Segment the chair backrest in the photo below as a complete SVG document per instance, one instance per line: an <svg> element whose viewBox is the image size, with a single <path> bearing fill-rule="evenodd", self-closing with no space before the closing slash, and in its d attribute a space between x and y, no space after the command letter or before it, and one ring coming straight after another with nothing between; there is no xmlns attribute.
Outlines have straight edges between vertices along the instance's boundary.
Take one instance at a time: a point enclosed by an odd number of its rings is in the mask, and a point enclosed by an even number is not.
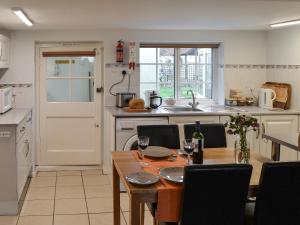
<svg viewBox="0 0 300 225"><path fill-rule="evenodd" d="M204 136L204 147L207 148L226 147L227 147L226 138L225 128L223 124L201 124L200 127L201 131ZM196 124L185 124L184 127L184 134L186 139L192 138L192 136L196 128Z"/></svg>
<svg viewBox="0 0 300 225"><path fill-rule="evenodd" d="M171 149L180 149L180 145L179 130L177 125L143 125L141 126L137 126L137 132L138 136L148 136L149 138L149 146L162 146Z"/></svg>
<svg viewBox="0 0 300 225"><path fill-rule="evenodd" d="M242 225L244 222L244 214L250 179L252 171L252 166L248 164L224 164L222 165L194 165L185 167L184 175L183 198L180 225Z"/></svg>
<svg viewBox="0 0 300 225"><path fill-rule="evenodd" d="M300 161L296 162L276 162L264 163L261 174L260 181L259 191L257 195L255 209L255 215L254 219L256 225L293 225L300 224Z"/></svg>

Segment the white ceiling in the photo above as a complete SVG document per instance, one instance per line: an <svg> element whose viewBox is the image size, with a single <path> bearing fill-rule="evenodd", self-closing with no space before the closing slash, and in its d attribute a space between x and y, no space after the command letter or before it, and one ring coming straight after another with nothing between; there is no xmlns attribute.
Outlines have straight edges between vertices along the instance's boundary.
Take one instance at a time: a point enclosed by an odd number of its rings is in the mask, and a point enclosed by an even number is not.
<svg viewBox="0 0 300 225"><path fill-rule="evenodd" d="M53 29L88 29L111 28L150 29L199 29L222 30L236 30L268 29L268 24L283 21L296 19L300 18L300 0L0 0L0 28L13 30L26 29L40 30ZM9 10L13 7L22 7L29 17L34 21L35 25L29 29Z"/></svg>

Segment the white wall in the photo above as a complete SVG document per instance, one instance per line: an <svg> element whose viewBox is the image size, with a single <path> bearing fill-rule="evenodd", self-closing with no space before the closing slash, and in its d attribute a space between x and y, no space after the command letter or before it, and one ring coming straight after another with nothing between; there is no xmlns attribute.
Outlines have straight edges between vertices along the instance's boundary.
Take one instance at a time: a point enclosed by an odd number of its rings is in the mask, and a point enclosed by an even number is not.
<svg viewBox="0 0 300 225"><path fill-rule="evenodd" d="M127 41L146 42L215 42L223 43L224 58L222 64L232 64L236 65L243 64L266 64L266 32L262 31L179 31L173 30L169 31L159 30L111 30L91 30L69 31L15 31L11 33L11 45L12 49L11 56L11 67L5 74L0 81L2 83L34 83L35 66L34 64L35 60L34 56L35 52L34 46L36 42L67 41L100 41L104 43L104 64L115 63L115 46L118 39L122 38ZM265 69L250 69L235 67L224 67L225 96L228 92L229 88L235 88L247 90L251 87L258 88L266 79ZM105 67L104 79L105 97L104 105L114 105L115 101L114 97L108 94L108 88L115 82L121 79L121 70L128 69L120 67ZM132 76L132 91L139 92L139 85L138 70ZM123 86L120 86L114 90L119 91L126 90L126 80ZM19 94L16 99L20 99L28 93ZM33 94L33 89L29 91ZM28 103L28 105L32 105L32 102ZM224 95L223 91L220 95Z"/></svg>
<svg viewBox="0 0 300 225"><path fill-rule="evenodd" d="M292 27L281 29L272 30L267 33L267 64L274 65L273 68L267 68L267 80L275 82L282 82L291 84L292 88L291 108L300 108L300 88L299 90L300 84L300 26Z"/></svg>

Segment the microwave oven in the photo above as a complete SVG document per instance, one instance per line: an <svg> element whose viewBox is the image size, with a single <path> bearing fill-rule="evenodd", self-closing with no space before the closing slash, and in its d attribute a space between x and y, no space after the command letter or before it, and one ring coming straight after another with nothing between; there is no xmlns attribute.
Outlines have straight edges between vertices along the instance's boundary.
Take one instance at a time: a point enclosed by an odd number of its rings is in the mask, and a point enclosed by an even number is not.
<svg viewBox="0 0 300 225"><path fill-rule="evenodd" d="M0 114L2 114L8 111L8 110L12 108L12 87L0 87Z"/></svg>

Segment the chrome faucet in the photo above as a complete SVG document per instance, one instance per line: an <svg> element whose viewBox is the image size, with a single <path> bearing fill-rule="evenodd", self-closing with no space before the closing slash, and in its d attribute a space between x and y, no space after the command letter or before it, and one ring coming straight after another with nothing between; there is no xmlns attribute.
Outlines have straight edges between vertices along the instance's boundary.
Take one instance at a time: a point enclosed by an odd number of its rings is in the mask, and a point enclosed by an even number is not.
<svg viewBox="0 0 300 225"><path fill-rule="evenodd" d="M191 108L194 109L198 106L196 105L200 105L198 104L200 103L195 101L195 96L192 90L188 90L187 93L187 94L191 94L192 96L193 102L191 103L190 101L188 104L193 107Z"/></svg>

